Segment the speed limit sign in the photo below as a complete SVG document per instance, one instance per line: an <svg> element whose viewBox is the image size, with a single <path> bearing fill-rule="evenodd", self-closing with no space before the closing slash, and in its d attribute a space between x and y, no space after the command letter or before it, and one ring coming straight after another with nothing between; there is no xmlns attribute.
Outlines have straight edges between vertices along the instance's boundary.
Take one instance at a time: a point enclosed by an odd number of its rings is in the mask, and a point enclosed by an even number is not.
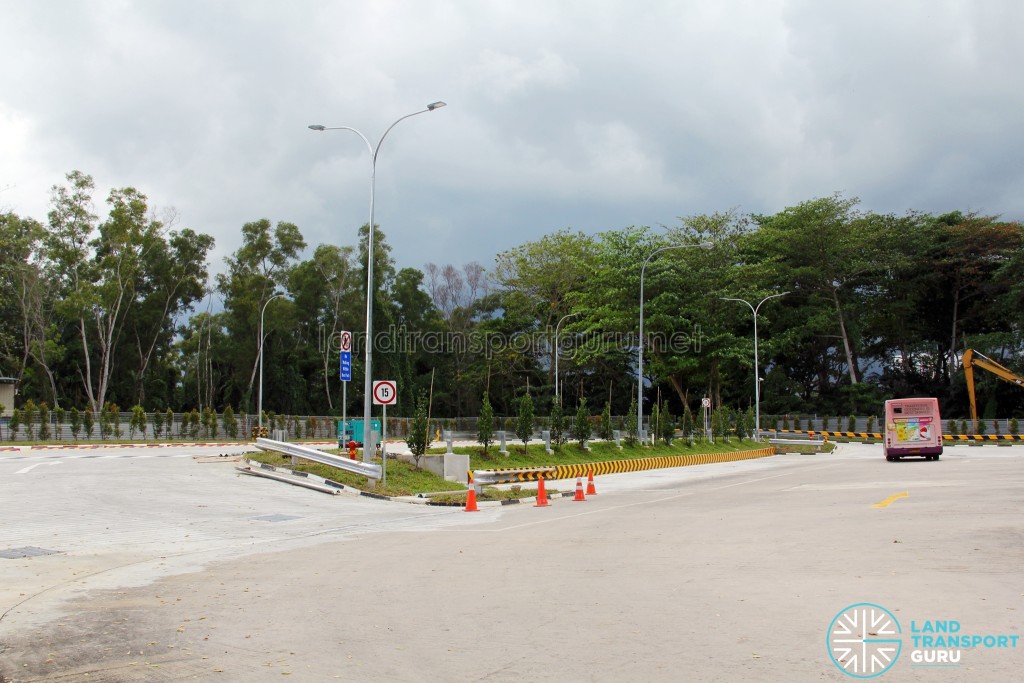
<svg viewBox="0 0 1024 683"><path fill-rule="evenodd" d="M372 391L373 403L376 405L393 405L397 400L397 386L395 381L382 381L373 381Z"/></svg>

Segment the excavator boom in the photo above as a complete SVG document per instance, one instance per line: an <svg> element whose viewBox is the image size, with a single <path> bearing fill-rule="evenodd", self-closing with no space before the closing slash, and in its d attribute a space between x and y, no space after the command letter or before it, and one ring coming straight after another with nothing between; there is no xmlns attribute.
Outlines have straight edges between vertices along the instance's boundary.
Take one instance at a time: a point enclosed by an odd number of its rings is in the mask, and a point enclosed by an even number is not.
<svg viewBox="0 0 1024 683"><path fill-rule="evenodd" d="M1001 364L971 349L966 349L962 359L969 396L971 419L976 429L978 419L975 394L974 374L973 370L975 366L985 370L1008 382L1024 388L1024 378L1017 375Z"/></svg>

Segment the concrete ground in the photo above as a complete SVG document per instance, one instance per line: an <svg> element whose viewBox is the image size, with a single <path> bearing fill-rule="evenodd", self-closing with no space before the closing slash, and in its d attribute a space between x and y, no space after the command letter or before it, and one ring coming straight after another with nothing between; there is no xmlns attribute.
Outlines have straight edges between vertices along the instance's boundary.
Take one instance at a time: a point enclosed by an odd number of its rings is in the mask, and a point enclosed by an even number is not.
<svg viewBox="0 0 1024 683"><path fill-rule="evenodd" d="M940 462L884 462L879 447L847 444L830 455L789 455L744 462L596 477L598 495L581 502L557 498L548 509L524 505L486 508L477 513L321 493L237 474L228 458L195 460L196 449L113 450L100 452L0 453L0 556L0 610L0 679L7 681L252 681L273 680L426 681L431 680L708 681L851 680L833 663L826 643L831 621L848 606L866 601L890 609L902 626L903 651L882 681L1018 681L1023 647L963 649L957 667L915 666L913 629L927 623L956 621L969 634L1020 635L1024 600L1020 582L1024 545L1019 521L1024 480L1024 447L949 447Z"/></svg>

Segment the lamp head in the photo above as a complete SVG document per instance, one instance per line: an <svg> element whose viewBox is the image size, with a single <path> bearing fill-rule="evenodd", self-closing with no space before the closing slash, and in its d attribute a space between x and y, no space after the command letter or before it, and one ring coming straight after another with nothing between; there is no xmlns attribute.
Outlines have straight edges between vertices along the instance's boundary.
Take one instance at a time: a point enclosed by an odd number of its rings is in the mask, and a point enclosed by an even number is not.
<svg viewBox="0 0 1024 683"><path fill-rule="evenodd" d="M312 124L308 126L308 128L315 131L323 131L326 129L324 125L316 124Z"/></svg>
<svg viewBox="0 0 1024 683"><path fill-rule="evenodd" d="M432 111L446 106L446 103L442 101L437 101L427 105L428 111Z"/></svg>

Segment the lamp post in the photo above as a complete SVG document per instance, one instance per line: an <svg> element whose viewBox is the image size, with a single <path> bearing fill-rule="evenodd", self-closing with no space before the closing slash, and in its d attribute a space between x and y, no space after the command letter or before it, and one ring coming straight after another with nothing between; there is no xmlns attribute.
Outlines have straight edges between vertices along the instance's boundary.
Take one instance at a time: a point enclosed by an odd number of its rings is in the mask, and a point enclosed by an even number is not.
<svg viewBox="0 0 1024 683"><path fill-rule="evenodd" d="M263 413L262 409L263 387L263 360L264 338L264 316L266 308L272 300L283 297L285 294L275 294L266 301L261 309L259 333L260 338L259 343L259 376L258 399L258 426L262 437L262 419Z"/></svg>
<svg viewBox="0 0 1024 683"><path fill-rule="evenodd" d="M758 330L757 326L758 312L762 304L771 299L783 296L790 292L784 292L767 296L759 302L756 307L746 300L738 298L730 298L722 297L722 300L742 302L750 308L753 314L754 324L754 365L755 387L755 440L759 440L760 436L760 416L759 414L760 384L758 350Z"/></svg>
<svg viewBox="0 0 1024 683"><path fill-rule="evenodd" d="M644 336L643 320L644 308L644 278L646 266L654 256L664 251L675 249L696 248L710 249L715 245L710 242L692 244L672 245L660 248L652 252L645 260L641 268L639 313L638 368L637 407L637 425L638 435L643 441L643 425L642 421L643 409L642 389L643 385L643 358Z"/></svg>
<svg viewBox="0 0 1024 683"><path fill-rule="evenodd" d="M559 387L559 378L558 363L560 352L558 337L558 331L561 324L568 318L577 316L582 314L582 312L577 312L568 314L562 317L556 325L554 338L555 374L555 399L558 405L561 406Z"/></svg>
<svg viewBox="0 0 1024 683"><path fill-rule="evenodd" d="M370 432L372 387L372 357L373 337L372 316L374 292L374 255L373 244L374 240L375 178L377 159L381 145L388 134L397 124L408 118L446 106L446 102L438 101L430 104L424 109L403 116L392 123L385 131L375 146L371 144L368 138L355 128L345 126L327 127L323 125L315 124L307 126L312 130L320 132L332 130L346 130L357 134L367 146L371 159L370 190L370 213L367 243L367 297L365 347L364 408L364 443L363 460L368 463L373 457L373 448L367 436Z"/></svg>

